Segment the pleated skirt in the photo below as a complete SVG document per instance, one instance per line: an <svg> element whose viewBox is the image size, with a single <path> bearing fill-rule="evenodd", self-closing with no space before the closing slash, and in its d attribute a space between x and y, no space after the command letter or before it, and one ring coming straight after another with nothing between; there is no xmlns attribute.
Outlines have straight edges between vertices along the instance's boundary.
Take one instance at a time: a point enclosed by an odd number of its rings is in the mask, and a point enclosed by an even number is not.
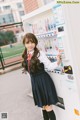
<svg viewBox="0 0 80 120"><path fill-rule="evenodd" d="M32 91L35 105L39 106L37 107L42 107L48 105L56 104L58 101L58 99L56 91L55 86L52 79L49 74L45 71L42 71L42 72L34 74L31 74Z"/></svg>

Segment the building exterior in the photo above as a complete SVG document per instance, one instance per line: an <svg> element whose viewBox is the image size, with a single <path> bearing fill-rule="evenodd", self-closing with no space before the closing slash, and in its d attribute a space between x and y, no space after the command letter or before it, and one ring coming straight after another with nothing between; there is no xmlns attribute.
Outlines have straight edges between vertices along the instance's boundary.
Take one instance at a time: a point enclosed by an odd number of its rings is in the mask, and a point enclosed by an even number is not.
<svg viewBox="0 0 80 120"><path fill-rule="evenodd" d="M24 9L23 0L16 0L18 1L14 0L0 0L0 25L4 24L8 24L16 22L20 22L21 20L21 16L24 15Z"/></svg>
<svg viewBox="0 0 80 120"><path fill-rule="evenodd" d="M25 13L29 13L37 9L42 6L51 2L55 0L23 0L25 8Z"/></svg>
<svg viewBox="0 0 80 120"><path fill-rule="evenodd" d="M15 25L12 25L7 27L5 25L16 23L21 22L21 16L23 16L25 14L24 9L24 7L23 0L0 0L0 26L4 26L6 27L1 28L3 27L0 27L0 31L3 30L11 30L15 33L18 33L22 31L22 26L18 25L18 24L14 26Z"/></svg>
<svg viewBox="0 0 80 120"><path fill-rule="evenodd" d="M21 17L25 14L27 14L39 8L40 7L53 1L54 0L0 0L0 25L4 25L9 24L21 22ZM12 30L16 33L18 33L23 30L21 26L17 25L14 27L15 26L11 26L9 27L4 29L5 31L5 29L8 30ZM3 30L3 28L0 27L0 30Z"/></svg>

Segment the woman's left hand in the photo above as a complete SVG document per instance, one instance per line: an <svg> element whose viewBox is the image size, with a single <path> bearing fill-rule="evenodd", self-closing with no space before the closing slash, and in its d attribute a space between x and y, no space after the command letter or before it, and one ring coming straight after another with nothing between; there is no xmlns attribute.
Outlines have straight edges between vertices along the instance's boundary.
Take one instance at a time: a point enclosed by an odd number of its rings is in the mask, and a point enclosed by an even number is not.
<svg viewBox="0 0 80 120"><path fill-rule="evenodd" d="M59 65L62 61L61 54L57 55L57 64Z"/></svg>

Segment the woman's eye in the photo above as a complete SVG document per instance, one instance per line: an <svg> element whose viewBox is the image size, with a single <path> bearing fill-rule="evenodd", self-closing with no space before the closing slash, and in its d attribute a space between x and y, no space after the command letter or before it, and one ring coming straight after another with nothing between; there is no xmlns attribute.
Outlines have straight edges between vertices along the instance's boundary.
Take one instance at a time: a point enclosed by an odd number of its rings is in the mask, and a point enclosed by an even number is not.
<svg viewBox="0 0 80 120"><path fill-rule="evenodd" d="M29 42L24 43L27 44L29 44Z"/></svg>
<svg viewBox="0 0 80 120"><path fill-rule="evenodd" d="M33 41L30 43L35 43Z"/></svg>

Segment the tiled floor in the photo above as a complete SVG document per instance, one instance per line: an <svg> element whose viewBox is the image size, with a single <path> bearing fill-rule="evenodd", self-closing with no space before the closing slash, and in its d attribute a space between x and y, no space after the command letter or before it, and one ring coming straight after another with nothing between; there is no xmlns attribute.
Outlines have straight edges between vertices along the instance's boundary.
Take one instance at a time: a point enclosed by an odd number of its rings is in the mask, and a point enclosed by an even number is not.
<svg viewBox="0 0 80 120"><path fill-rule="evenodd" d="M41 110L37 107L34 106L34 102L32 98L27 95L29 93L31 86L30 82L29 75L25 74L22 74L22 69L18 69L20 70L16 70L12 72L11 72L1 75L0 76L0 112L3 113L7 113L7 115L8 119L4 119L6 120L42 120ZM1 120L5 120L3 119L0 119ZM1 117L1 113L0 116Z"/></svg>

